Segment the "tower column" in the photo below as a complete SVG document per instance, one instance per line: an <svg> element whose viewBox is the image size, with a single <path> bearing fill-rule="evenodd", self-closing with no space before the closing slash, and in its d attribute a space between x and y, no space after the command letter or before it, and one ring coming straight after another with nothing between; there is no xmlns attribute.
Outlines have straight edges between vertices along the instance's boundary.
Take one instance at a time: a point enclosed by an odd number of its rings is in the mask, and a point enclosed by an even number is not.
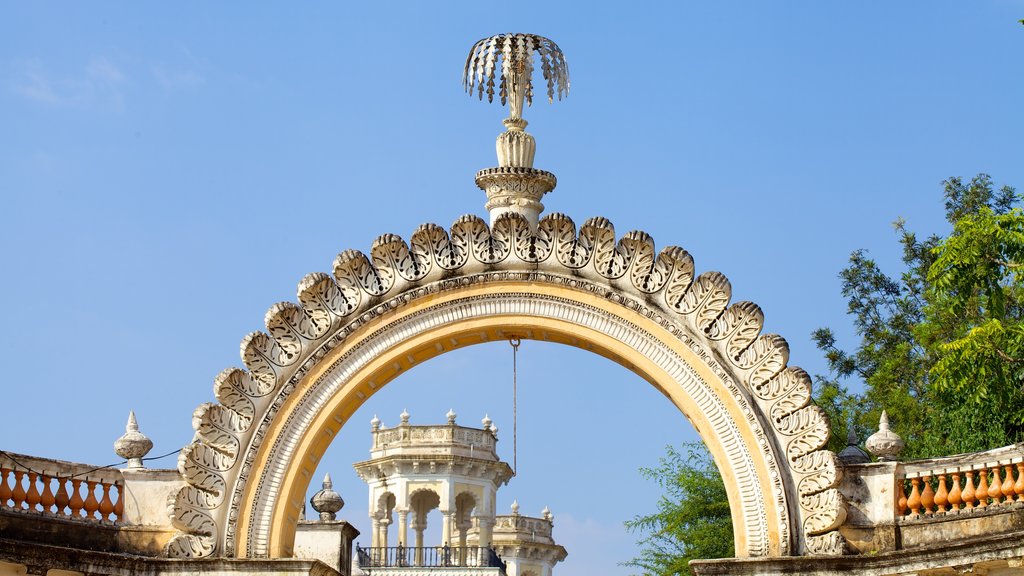
<svg viewBox="0 0 1024 576"><path fill-rule="evenodd" d="M408 547L408 527L409 509L401 509L397 510L398 516L398 544Z"/></svg>
<svg viewBox="0 0 1024 576"><path fill-rule="evenodd" d="M440 512L442 516L442 544L450 546L452 545L452 528L455 521L455 514L449 510L445 509L441 509Z"/></svg>

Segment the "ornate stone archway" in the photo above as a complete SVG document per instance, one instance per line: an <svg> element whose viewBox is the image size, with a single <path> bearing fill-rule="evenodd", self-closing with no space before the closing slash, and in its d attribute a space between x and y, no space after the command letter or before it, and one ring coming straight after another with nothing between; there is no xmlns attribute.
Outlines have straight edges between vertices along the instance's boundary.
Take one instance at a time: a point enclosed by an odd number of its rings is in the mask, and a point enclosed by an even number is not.
<svg viewBox="0 0 1024 576"><path fill-rule="evenodd" d="M760 334L764 315L748 301L730 305L730 282L716 271L695 276L692 257L679 247L657 250L650 236L634 231L617 240L612 225L603 218L590 219L580 229L565 215L552 214L534 224L518 213L508 212L497 217L492 228L475 216L462 217L448 231L430 223L415 230L408 244L395 235L380 236L367 256L351 249L335 259L333 276L315 272L299 282L298 303L276 303L266 315L267 333L252 333L242 341L242 357L248 370L228 369L215 380L216 403L202 405L194 414L195 439L182 453L178 466L189 484L174 497L172 519L181 533L168 545L169 556L288 556L304 494L320 456L347 418L376 390L409 367L455 348L513 335L565 343L600 353L631 369L667 395L691 421L712 452L728 490L739 556L772 556L843 553L844 542L836 529L845 519L845 506L836 488L840 475L835 455L825 449L829 428L821 410L809 403L812 382L801 369L787 366L788 348L782 337Z"/></svg>

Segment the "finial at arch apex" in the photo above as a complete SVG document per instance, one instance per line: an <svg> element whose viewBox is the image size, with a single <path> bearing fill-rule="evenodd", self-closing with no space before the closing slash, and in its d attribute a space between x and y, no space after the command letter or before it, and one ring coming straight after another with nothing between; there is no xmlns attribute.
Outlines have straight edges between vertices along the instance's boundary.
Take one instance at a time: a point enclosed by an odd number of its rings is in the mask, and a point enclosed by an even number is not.
<svg viewBox="0 0 1024 576"><path fill-rule="evenodd" d="M709 350L743 390L735 392L749 399L751 415L768 434L760 443L766 463L773 467L774 491L785 519L777 525L779 554L842 554L845 542L837 529L845 519L845 504L836 488L842 474L835 455L825 449L829 427L822 411L809 402L811 383L805 371L787 365L789 348L780 336L760 334L764 315L754 303L730 303L731 289L728 280L717 271L695 275L692 257L680 247L657 249L651 237L642 232L631 232L617 238L611 223L601 217L588 220L578 229L569 217L555 213L540 220L535 231L524 218L511 213L498 219L492 228L476 216L461 216L448 231L432 223L419 226L408 242L391 234L374 241L369 255L349 249L335 258L333 274L314 273L303 278L298 287L298 303L275 303L266 316L267 331L252 333L243 339L241 352L247 371L231 367L215 378L216 403L200 405L194 416L195 440L180 453L179 468L187 485L172 499L172 521L181 532L166 546L168 556L261 555L260 550L235 550L239 537L233 520L245 504L240 499L250 478L243 464L252 452L258 423L271 416L271 404L304 366L317 360L350 326L401 307L422 296L509 274L539 282L561 282L598 291L605 298L687 334ZM750 542L745 555L764 556L772 549L768 542ZM790 514L797 533L790 534Z"/></svg>

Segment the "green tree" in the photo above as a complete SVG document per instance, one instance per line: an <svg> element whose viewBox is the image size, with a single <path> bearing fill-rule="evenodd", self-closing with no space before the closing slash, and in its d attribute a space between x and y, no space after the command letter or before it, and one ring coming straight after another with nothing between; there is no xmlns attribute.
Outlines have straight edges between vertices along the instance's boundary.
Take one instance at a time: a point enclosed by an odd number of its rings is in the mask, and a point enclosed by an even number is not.
<svg viewBox="0 0 1024 576"><path fill-rule="evenodd" d="M881 409L888 410L896 430L907 440L906 457L925 457L992 448L1022 439L1024 410L1020 379L1024 376L1024 323L1019 294L1023 285L1018 264L1024 262L1024 214L1013 206L1017 198L1012 187L994 188L990 177L982 173L966 183L958 177L944 181L946 219L954 228L947 238L933 235L921 241L900 219L895 225L903 250L904 270L897 278L886 274L862 249L854 252L842 273L842 292L861 343L850 353L839 348L831 329L821 328L811 335L826 357L831 374L817 377L816 399L829 414L833 428L833 450L842 447L847 422L853 422L861 438L875 429ZM856 378L864 387L854 394L842 383Z"/></svg>
<svg viewBox="0 0 1024 576"><path fill-rule="evenodd" d="M706 447L700 442L683 444L683 453L670 446L666 447L666 453L655 468L641 468L643 477L656 481L664 492L657 505L657 512L646 515L639 515L624 524L630 532L642 535L638 543L641 548L639 556L623 564L640 570L646 575L688 575L692 573L688 565L689 560L730 557L734 555L732 524L725 486Z"/></svg>

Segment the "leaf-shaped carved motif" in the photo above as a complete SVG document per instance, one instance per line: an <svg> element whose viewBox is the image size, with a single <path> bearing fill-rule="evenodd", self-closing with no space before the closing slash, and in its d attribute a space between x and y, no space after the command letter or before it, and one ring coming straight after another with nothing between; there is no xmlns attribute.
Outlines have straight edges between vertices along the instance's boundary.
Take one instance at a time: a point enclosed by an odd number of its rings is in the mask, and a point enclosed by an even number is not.
<svg viewBox="0 0 1024 576"><path fill-rule="evenodd" d="M214 539L210 536L202 536L191 534L177 534L170 540L165 548L165 552L168 557L175 558L202 558L211 556L216 549ZM177 526L181 530L187 529Z"/></svg>
<svg viewBox="0 0 1024 576"><path fill-rule="evenodd" d="M193 415L193 428L199 438L208 446L218 450L227 455L234 457L238 455L239 442L237 435L232 433L231 427L218 425L231 417L224 414L229 411L223 406L217 404L205 403L197 408Z"/></svg>
<svg viewBox="0 0 1024 576"><path fill-rule="evenodd" d="M727 340L727 354L734 362L739 360L740 354L757 339L763 324L763 313L757 305L751 302L740 302L730 306L711 324L706 332L710 340L717 341Z"/></svg>
<svg viewBox="0 0 1024 576"><path fill-rule="evenodd" d="M846 553L846 539L837 531L832 531L819 535L812 535L806 536L805 543L805 549L808 554L815 555L842 555Z"/></svg>
<svg viewBox="0 0 1024 576"><path fill-rule="evenodd" d="M801 474L805 474L829 467L835 468L837 465L837 458L835 454L826 450L817 450L810 453L791 460L791 466L794 471Z"/></svg>
<svg viewBox="0 0 1024 576"><path fill-rule="evenodd" d="M805 532L810 535L819 534L837 529L846 520L846 509L845 502L840 492L834 488L814 494L800 497L800 503L805 512L804 516L803 525Z"/></svg>
<svg viewBox="0 0 1024 576"><path fill-rule="evenodd" d="M783 397L792 393L793 390L799 388L810 388L811 384L809 376L800 368L789 366L771 379L751 388L757 398L766 401L772 401ZM801 404L793 409L797 409L805 404Z"/></svg>
<svg viewBox="0 0 1024 576"><path fill-rule="evenodd" d="M392 270L400 277L408 282L416 281L423 277L429 268L423 269L412 255L410 249L399 236L392 234L387 234L379 237L375 240L371 248L371 257L373 264L379 272L385 269Z"/></svg>
<svg viewBox="0 0 1024 576"><path fill-rule="evenodd" d="M276 343L263 332L253 332L244 337L241 343L241 357L249 372L251 378L259 381L262 388L276 389L277 379L277 365L269 356L280 354L280 350Z"/></svg>
<svg viewBox="0 0 1024 576"><path fill-rule="evenodd" d="M208 470L218 472L224 472L230 470L234 465L237 459L209 447L203 444L193 444L182 450L182 454L185 455L187 460Z"/></svg>
<svg viewBox="0 0 1024 576"><path fill-rule="evenodd" d="M577 237L574 223L568 216L558 213L554 213L541 220L539 228L550 231L549 233L554 243L553 249L558 263L567 268L574 270L582 268L589 264L592 254L592 244L586 239Z"/></svg>
<svg viewBox="0 0 1024 576"><path fill-rule="evenodd" d="M304 312L312 326L311 333L315 333L317 340L328 332L333 324L353 311L354 307L358 300L354 302L346 299L344 295L333 278L325 273L317 272L306 275L300 282L297 289L297 297L301 304Z"/></svg>
<svg viewBox="0 0 1024 576"><path fill-rule="evenodd" d="M663 271L656 266L655 255L655 245L653 239L646 233L639 231L631 231L624 236L620 242L621 250L628 253L628 272L632 285L642 292L650 294L656 292L661 289L667 279Z"/></svg>
<svg viewBox="0 0 1024 576"><path fill-rule="evenodd" d="M276 343L280 352L278 359L284 365L291 365L301 356L305 344L309 339L299 332L298 326L304 322L306 317L301 308L292 303L286 302L280 302L273 305L268 311L265 317L265 322L269 335Z"/></svg>
<svg viewBox="0 0 1024 576"><path fill-rule="evenodd" d="M224 369L215 379L214 388L214 394L219 403L239 415L239 429L244 432L249 426L255 416L255 407L250 397L256 394L247 394L241 384L242 379L248 379L245 372L236 368Z"/></svg>
<svg viewBox="0 0 1024 576"><path fill-rule="evenodd" d="M424 276L429 273L435 260L440 261L442 248L449 243L447 231L434 224L423 224L416 229L410 239L409 247L411 257Z"/></svg>
<svg viewBox="0 0 1024 576"><path fill-rule="evenodd" d="M802 420L804 412L798 411L783 421L785 422L793 418L797 418L797 422L803 426L799 433L790 440L786 447L788 459L792 462L793 460L822 448L828 440L828 424L824 417L819 413L819 417L808 422Z"/></svg>
<svg viewBox="0 0 1024 576"><path fill-rule="evenodd" d="M839 468L832 459L825 459L821 467L801 478L798 483L798 494L803 495L810 495L837 486L842 476ZM821 453L826 451L820 450L814 453Z"/></svg>
<svg viewBox="0 0 1024 576"><path fill-rule="evenodd" d="M663 250L658 261L664 260L671 263L669 276L664 289L664 301L671 309L680 310L683 300L691 285L694 275L694 263L691 255L684 249L674 246L669 246Z"/></svg>
<svg viewBox="0 0 1024 576"><path fill-rule="evenodd" d="M699 329L703 330L708 326L724 311L728 304L731 296L731 285L725 276L717 272L707 272L695 279L690 288L684 295L676 309L684 314L693 316L694 325Z"/></svg>
<svg viewBox="0 0 1024 576"><path fill-rule="evenodd" d="M579 232L580 241L585 243L589 246L592 253L591 258L595 272L609 279L618 278L626 272L624 259L617 249L614 227L606 218L591 218L584 223Z"/></svg>
<svg viewBox="0 0 1024 576"><path fill-rule="evenodd" d="M811 389L799 386L790 390L790 392L782 397L772 405L769 410L769 414L773 421L777 425L790 415L810 404Z"/></svg>
<svg viewBox="0 0 1024 576"><path fill-rule="evenodd" d="M181 488L174 496L171 518L172 524L178 529L187 531L195 535L210 536L216 533L216 525L208 511L216 508L210 493L189 485Z"/></svg>
<svg viewBox="0 0 1024 576"><path fill-rule="evenodd" d="M339 286L344 291L346 285L352 285L366 293L375 296L380 296L387 292L392 286L394 278L393 271L385 270L383 275L376 269L362 252L354 250L346 250L337 257L334 264L334 272Z"/></svg>
<svg viewBox="0 0 1024 576"><path fill-rule="evenodd" d="M213 507L219 506L223 501L226 489L224 478L219 474L203 466L192 457L185 459L179 471L187 480L190 485L200 490L207 492Z"/></svg>
<svg viewBox="0 0 1024 576"><path fill-rule="evenodd" d="M774 334L768 334L759 337L739 355L735 362L738 367L749 370L748 385L753 388L757 388L770 380L786 366L789 355L788 345L784 339Z"/></svg>

